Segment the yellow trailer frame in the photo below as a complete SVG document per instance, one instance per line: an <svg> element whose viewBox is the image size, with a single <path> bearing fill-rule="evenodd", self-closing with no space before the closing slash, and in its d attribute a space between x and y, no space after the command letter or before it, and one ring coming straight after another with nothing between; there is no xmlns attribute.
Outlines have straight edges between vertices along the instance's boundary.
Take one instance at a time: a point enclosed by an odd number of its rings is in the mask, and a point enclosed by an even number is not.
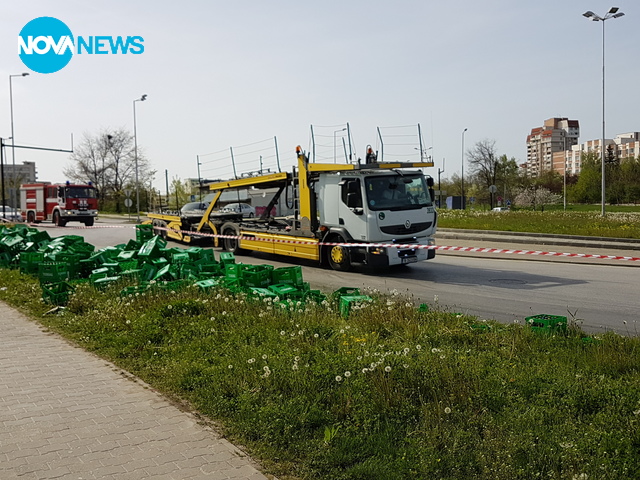
<svg viewBox="0 0 640 480"><path fill-rule="evenodd" d="M300 228L292 229L291 233L262 231L228 221L221 225L221 230L227 225L233 224L233 234L240 237L237 241L238 248L255 251L320 261L320 240L316 235L317 220L312 192L312 183L320 174L344 171L434 167L434 162L378 162L362 164L334 164L310 163L306 154L297 146L297 172L282 172L213 183L208 186L214 196L194 231L186 230L185 225L179 215L172 215L152 213L148 215L152 222L156 220L166 225L167 230L166 237L180 242L189 243L207 230L213 235L214 246L218 247L222 242L217 235L225 231L219 232L218 226L211 219L211 214L217 207L218 202L223 192L232 189L255 187L267 188L276 187L285 187L294 183L298 189L299 215L296 221ZM339 249L343 247L333 247Z"/></svg>
<svg viewBox="0 0 640 480"><path fill-rule="evenodd" d="M208 214L214 209L221 194L224 190L259 186L265 188L287 185L297 181L299 208L299 230L294 230L289 234L282 232L273 233L254 230L247 227L236 226L235 233L241 237L238 241L238 248L249 250L320 261L320 241L315 234L316 220L311 184L320 174L343 171L410 168L434 167L434 162L412 162L408 163L392 162L379 162L364 164L334 164L310 163L306 154L297 146L297 176L292 173L278 173L214 183L209 185L210 191L216 192L215 198L211 203L204 218L208 218Z"/></svg>

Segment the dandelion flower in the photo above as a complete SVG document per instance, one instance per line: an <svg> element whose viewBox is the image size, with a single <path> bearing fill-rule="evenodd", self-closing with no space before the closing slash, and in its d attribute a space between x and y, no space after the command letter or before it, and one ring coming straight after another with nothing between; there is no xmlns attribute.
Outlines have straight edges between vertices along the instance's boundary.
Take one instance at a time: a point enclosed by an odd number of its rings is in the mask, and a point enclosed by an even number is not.
<svg viewBox="0 0 640 480"><path fill-rule="evenodd" d="M230 369L233 369L233 365L229 364L231 365L228 365L229 370Z"/></svg>
<svg viewBox="0 0 640 480"><path fill-rule="evenodd" d="M342 381L342 377L339 375L335 377L336 382L340 382Z"/></svg>
<svg viewBox="0 0 640 480"><path fill-rule="evenodd" d="M315 333L314 336L314 338L319 338L319 334L317 333Z"/></svg>
<svg viewBox="0 0 640 480"><path fill-rule="evenodd" d="M420 351L422 347L422 346L418 344L418 345L415 346L416 350Z"/></svg>
<svg viewBox="0 0 640 480"><path fill-rule="evenodd" d="M263 354L262 357L263 360L265 360L269 357L265 354Z"/></svg>
<svg viewBox="0 0 640 480"><path fill-rule="evenodd" d="M450 407L445 407L444 411L446 415L447 414L450 414L452 410L451 409Z"/></svg>
<svg viewBox="0 0 640 480"><path fill-rule="evenodd" d="M280 335L282 336L286 335L286 333L283 329L281 332L280 330Z"/></svg>
<svg viewBox="0 0 640 480"><path fill-rule="evenodd" d="M345 371L344 374L345 378L349 378L351 376L351 372L349 371Z"/></svg>
<svg viewBox="0 0 640 480"><path fill-rule="evenodd" d="M391 366L386 366L384 370L386 371L384 372L388 372L387 373L391 371Z"/></svg>
<svg viewBox="0 0 640 480"><path fill-rule="evenodd" d="M247 360L247 363L251 364L255 362L255 358L251 358Z"/></svg>

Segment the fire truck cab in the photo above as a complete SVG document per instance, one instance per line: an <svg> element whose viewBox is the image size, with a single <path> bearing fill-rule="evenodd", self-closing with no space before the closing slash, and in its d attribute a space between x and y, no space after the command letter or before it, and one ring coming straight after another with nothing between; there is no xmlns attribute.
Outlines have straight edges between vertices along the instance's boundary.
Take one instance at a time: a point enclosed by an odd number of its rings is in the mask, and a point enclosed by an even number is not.
<svg viewBox="0 0 640 480"><path fill-rule="evenodd" d="M52 184L48 182L38 182L40 183L23 184L20 189L21 206L22 214L28 223L35 223L47 220L51 221L58 226L65 226L67 222L72 221L82 222L87 226L92 226L98 214L98 202L96 189L91 183L85 184L72 184L68 181L64 184Z"/></svg>

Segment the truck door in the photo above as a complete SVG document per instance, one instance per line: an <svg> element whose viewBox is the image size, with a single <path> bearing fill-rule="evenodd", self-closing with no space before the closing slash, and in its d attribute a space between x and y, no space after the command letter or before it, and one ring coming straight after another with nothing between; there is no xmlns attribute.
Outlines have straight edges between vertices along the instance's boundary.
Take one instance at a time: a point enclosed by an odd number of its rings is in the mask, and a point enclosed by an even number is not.
<svg viewBox="0 0 640 480"><path fill-rule="evenodd" d="M354 240L367 240L367 234L366 217L364 213L362 189L362 183L360 178L343 178L340 183L341 191L341 197L338 203L338 225L348 231Z"/></svg>

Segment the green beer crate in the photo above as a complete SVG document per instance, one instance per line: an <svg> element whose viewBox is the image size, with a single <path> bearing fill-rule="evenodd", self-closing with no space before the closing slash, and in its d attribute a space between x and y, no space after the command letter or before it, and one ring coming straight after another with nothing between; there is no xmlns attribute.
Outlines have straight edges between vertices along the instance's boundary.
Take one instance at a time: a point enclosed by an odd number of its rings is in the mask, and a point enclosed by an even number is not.
<svg viewBox="0 0 640 480"><path fill-rule="evenodd" d="M229 264L232 264L236 262L235 255L231 252L221 252L219 257L220 259L220 263L225 266Z"/></svg>
<svg viewBox="0 0 640 480"><path fill-rule="evenodd" d="M42 262L39 264L38 273L39 279L41 284L57 283L69 280L71 278L71 274L68 263L64 262Z"/></svg>
<svg viewBox="0 0 640 480"><path fill-rule="evenodd" d="M141 244L149 240L153 237L153 224L141 224L136 226L136 241Z"/></svg>
<svg viewBox="0 0 640 480"><path fill-rule="evenodd" d="M270 265L256 265L254 266L249 266L243 270L242 278L244 285L248 287L268 287L272 282L272 272L275 268Z"/></svg>
<svg viewBox="0 0 640 480"><path fill-rule="evenodd" d="M44 261L44 254L41 252L20 252L20 272L30 274L38 274L39 264Z"/></svg>
<svg viewBox="0 0 640 480"><path fill-rule="evenodd" d="M122 278L119 276L111 276L107 277L98 278L92 281L94 287L99 290L103 290L116 283Z"/></svg>
<svg viewBox="0 0 640 480"><path fill-rule="evenodd" d="M525 320L526 324L530 326L534 331L551 333L562 332L566 332L567 328L567 316L557 316L546 314L540 314L534 316L526 317Z"/></svg>
<svg viewBox="0 0 640 480"><path fill-rule="evenodd" d="M195 285L199 287L203 292L208 292L218 286L219 280L217 279L203 279L205 280L200 280L196 282L195 281Z"/></svg>
<svg viewBox="0 0 640 480"><path fill-rule="evenodd" d="M292 267L282 267L274 269L272 273L272 280L274 284L279 284L284 283L296 286L302 286L303 282L302 270L301 266L294 266Z"/></svg>
<svg viewBox="0 0 640 480"><path fill-rule="evenodd" d="M351 311L352 306L359 303L368 302L372 300L370 296L364 295L345 295L340 297L340 312L343 317L348 317Z"/></svg>
<svg viewBox="0 0 640 480"><path fill-rule="evenodd" d="M74 287L66 282L57 282L59 283L43 284L42 287L42 297L45 302L54 305L60 306L68 304L69 296L74 292Z"/></svg>

